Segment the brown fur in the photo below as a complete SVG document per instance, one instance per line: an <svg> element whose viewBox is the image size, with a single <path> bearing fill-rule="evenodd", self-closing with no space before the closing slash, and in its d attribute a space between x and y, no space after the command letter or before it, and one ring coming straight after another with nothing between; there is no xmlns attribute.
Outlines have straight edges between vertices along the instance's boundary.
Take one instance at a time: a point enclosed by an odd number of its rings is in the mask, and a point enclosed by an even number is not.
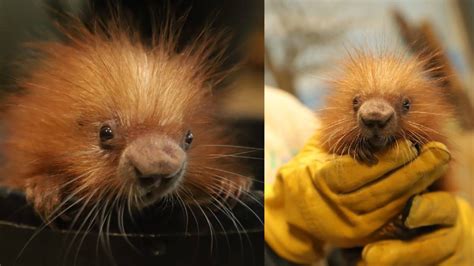
<svg viewBox="0 0 474 266"><path fill-rule="evenodd" d="M187 129L192 131L196 138L187 152L188 160L187 170L182 183L174 194L190 203L197 203L207 199L236 195L249 187L249 179L239 174L234 174L235 162L224 156L233 151L224 145L229 143L213 116L211 89L221 76L216 70L222 53L215 54L216 44L222 39L209 37L205 34L196 40L194 45L177 49L176 31L169 25L155 38L152 47L147 47L125 27L112 24L105 30L94 29L89 30L82 26L76 26L68 32L68 40L64 42L51 42L34 45L43 55L31 70L29 76L18 83L23 92L8 99L4 116L6 132L2 147L7 161L1 170L4 177L2 183L25 191L28 198L43 217L48 218L66 200L81 200L80 205L94 205L97 201L124 198L134 207L141 208L140 201L129 188L132 181L118 177L117 166L121 153L131 141L141 136L152 133L163 134L180 144ZM114 149L105 150L100 147L98 134L102 122L112 120L118 125L120 137L114 139Z"/></svg>
<svg viewBox="0 0 474 266"><path fill-rule="evenodd" d="M443 95L444 91L438 84L439 80L431 80L423 69L423 63L415 58L387 52L379 54L372 54L368 52L358 51L355 55L351 55L349 59L344 62L341 75L331 82L332 90L327 100L326 107L321 111L320 116L322 124L320 132L322 141L321 145L328 152L340 155L348 154L355 156L358 150L367 148L364 144L356 116L357 110L354 110L352 102L355 96L359 96L362 102L377 97L385 100L394 108L398 118L396 131L394 135L396 139L406 138L417 144L422 145L430 141L438 141L446 144L446 139L442 129L444 124L450 117L451 109ZM405 115L401 112L403 98L411 99L411 108Z"/></svg>

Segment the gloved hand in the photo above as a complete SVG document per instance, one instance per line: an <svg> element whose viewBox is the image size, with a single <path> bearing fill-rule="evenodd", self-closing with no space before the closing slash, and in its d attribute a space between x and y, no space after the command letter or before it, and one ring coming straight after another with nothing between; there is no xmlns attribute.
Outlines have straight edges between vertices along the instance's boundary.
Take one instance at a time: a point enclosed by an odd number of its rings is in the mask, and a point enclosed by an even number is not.
<svg viewBox="0 0 474 266"><path fill-rule="evenodd" d="M444 173L451 157L444 144L432 142L422 147L420 153L409 141L401 141L390 150L377 156L380 162L373 166L361 164L349 156L335 156L326 154L317 147L317 136L313 136L299 154L279 170L275 182L265 187L265 239L268 245L280 256L295 263L308 264L318 260L324 256L324 244L328 243L340 247L362 246L377 239L377 231L399 214L400 214L409 198L422 192Z"/></svg>
<svg viewBox="0 0 474 266"><path fill-rule="evenodd" d="M410 228L416 228L421 226L434 225L446 225L441 228L430 233L424 234L416 238L409 241L393 240L386 240L372 243L364 247L362 255L362 261L357 265L404 265L414 265L418 266L427 265L473 265L474 261L474 224L472 208L467 202L462 199L453 196L445 192L433 192L415 196L410 213L404 224Z"/></svg>

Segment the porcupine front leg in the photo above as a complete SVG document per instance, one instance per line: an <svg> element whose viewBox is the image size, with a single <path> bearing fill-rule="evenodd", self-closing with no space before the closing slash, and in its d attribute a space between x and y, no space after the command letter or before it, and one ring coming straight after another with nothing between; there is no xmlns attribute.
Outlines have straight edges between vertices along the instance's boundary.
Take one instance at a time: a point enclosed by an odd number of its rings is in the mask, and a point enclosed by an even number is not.
<svg viewBox="0 0 474 266"><path fill-rule="evenodd" d="M370 166L378 163L378 160L374 154L368 147L363 146L360 148L355 150L354 153L354 157L355 157L357 161L364 163Z"/></svg>
<svg viewBox="0 0 474 266"><path fill-rule="evenodd" d="M40 216L42 220L49 222L53 215L58 214L54 212L61 203L61 196L60 185L49 176L45 176L39 175L27 179L24 185L24 189L26 198L29 203L33 206L36 213Z"/></svg>

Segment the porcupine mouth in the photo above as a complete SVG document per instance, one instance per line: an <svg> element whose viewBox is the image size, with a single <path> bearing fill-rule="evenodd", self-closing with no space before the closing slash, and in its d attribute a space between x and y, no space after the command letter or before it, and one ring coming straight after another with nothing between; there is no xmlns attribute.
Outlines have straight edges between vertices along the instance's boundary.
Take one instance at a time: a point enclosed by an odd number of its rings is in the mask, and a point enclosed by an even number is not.
<svg viewBox="0 0 474 266"><path fill-rule="evenodd" d="M154 204L167 195L173 193L180 184L186 172L187 165L185 161L182 167L174 174L168 178L163 178L154 183L150 185L145 189L141 190L141 197L142 203L145 207Z"/></svg>
<svg viewBox="0 0 474 266"><path fill-rule="evenodd" d="M392 136L386 136L374 135L371 137L366 139L368 146L375 151L381 150L387 147L392 143L394 138L390 137Z"/></svg>

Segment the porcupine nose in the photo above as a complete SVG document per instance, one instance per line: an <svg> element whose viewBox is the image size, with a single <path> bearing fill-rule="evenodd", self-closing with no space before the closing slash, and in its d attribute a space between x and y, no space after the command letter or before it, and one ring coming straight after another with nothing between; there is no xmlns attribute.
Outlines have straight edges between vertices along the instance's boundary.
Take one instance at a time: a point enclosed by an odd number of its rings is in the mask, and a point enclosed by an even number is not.
<svg viewBox="0 0 474 266"><path fill-rule="evenodd" d="M371 129L382 129L386 127L392 120L395 114L393 107L389 103L382 99L371 99L364 102L361 106L359 110L359 114L360 120L365 127Z"/></svg>
<svg viewBox="0 0 474 266"><path fill-rule="evenodd" d="M186 155L182 148L175 142L167 137L152 135L151 135L138 138L131 143L129 145L126 150L126 155L140 186L145 187L154 186L158 187L162 182L166 182L180 176L184 167L186 159Z"/></svg>

